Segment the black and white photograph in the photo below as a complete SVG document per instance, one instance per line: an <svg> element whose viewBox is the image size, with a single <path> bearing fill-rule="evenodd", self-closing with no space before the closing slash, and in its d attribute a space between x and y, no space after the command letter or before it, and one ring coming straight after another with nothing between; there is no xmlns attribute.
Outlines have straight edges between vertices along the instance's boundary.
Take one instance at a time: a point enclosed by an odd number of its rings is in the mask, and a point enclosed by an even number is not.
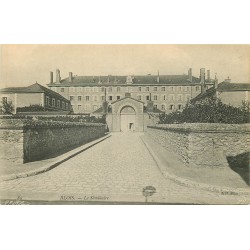
<svg viewBox="0 0 250 250"><path fill-rule="evenodd" d="M250 113L249 109L250 91L249 45L124 45L62 45L12 45L1 45L2 76L1 80L0 153L0 192L1 204L172 204L249 204L250 198L249 157L250 145Z"/></svg>

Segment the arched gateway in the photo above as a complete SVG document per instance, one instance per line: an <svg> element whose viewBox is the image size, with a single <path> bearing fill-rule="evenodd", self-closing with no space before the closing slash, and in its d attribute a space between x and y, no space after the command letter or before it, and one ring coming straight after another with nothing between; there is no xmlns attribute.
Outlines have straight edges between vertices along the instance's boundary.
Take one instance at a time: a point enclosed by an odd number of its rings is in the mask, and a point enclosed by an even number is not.
<svg viewBox="0 0 250 250"><path fill-rule="evenodd" d="M136 113L133 107L129 106L124 106L121 111L120 114L120 124L121 132L135 131L136 123Z"/></svg>
<svg viewBox="0 0 250 250"><path fill-rule="evenodd" d="M110 131L117 132L125 132L129 131L134 132L140 132L144 131L144 115L143 111L144 103L131 97L126 97L111 103L112 113L108 114L107 120Z"/></svg>

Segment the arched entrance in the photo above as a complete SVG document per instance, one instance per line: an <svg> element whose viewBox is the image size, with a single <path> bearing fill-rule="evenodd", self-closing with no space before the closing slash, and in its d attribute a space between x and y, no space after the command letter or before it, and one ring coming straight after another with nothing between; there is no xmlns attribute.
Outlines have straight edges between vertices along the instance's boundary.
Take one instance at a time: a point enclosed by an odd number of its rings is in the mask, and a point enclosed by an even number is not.
<svg viewBox="0 0 250 250"><path fill-rule="evenodd" d="M121 132L135 131L136 125L136 113L134 108L130 106L126 106L122 108L120 112L120 124Z"/></svg>

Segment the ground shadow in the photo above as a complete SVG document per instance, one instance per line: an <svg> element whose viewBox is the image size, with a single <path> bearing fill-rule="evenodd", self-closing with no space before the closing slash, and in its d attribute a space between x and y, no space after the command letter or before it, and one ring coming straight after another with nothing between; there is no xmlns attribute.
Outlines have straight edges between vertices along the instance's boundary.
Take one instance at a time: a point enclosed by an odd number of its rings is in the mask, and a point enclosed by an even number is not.
<svg viewBox="0 0 250 250"><path fill-rule="evenodd" d="M245 181L248 186L250 186L250 170L249 172L250 166L250 152L246 152L235 156L229 156L228 155L227 160L231 169L240 175L243 180Z"/></svg>

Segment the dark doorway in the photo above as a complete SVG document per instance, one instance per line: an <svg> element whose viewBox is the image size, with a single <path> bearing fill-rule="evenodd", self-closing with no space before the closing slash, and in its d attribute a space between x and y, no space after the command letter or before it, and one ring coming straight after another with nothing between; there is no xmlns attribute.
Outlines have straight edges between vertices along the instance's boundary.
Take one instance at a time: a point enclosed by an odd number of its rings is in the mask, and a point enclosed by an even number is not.
<svg viewBox="0 0 250 250"><path fill-rule="evenodd" d="M130 131L134 131L134 123L129 123L129 129Z"/></svg>

